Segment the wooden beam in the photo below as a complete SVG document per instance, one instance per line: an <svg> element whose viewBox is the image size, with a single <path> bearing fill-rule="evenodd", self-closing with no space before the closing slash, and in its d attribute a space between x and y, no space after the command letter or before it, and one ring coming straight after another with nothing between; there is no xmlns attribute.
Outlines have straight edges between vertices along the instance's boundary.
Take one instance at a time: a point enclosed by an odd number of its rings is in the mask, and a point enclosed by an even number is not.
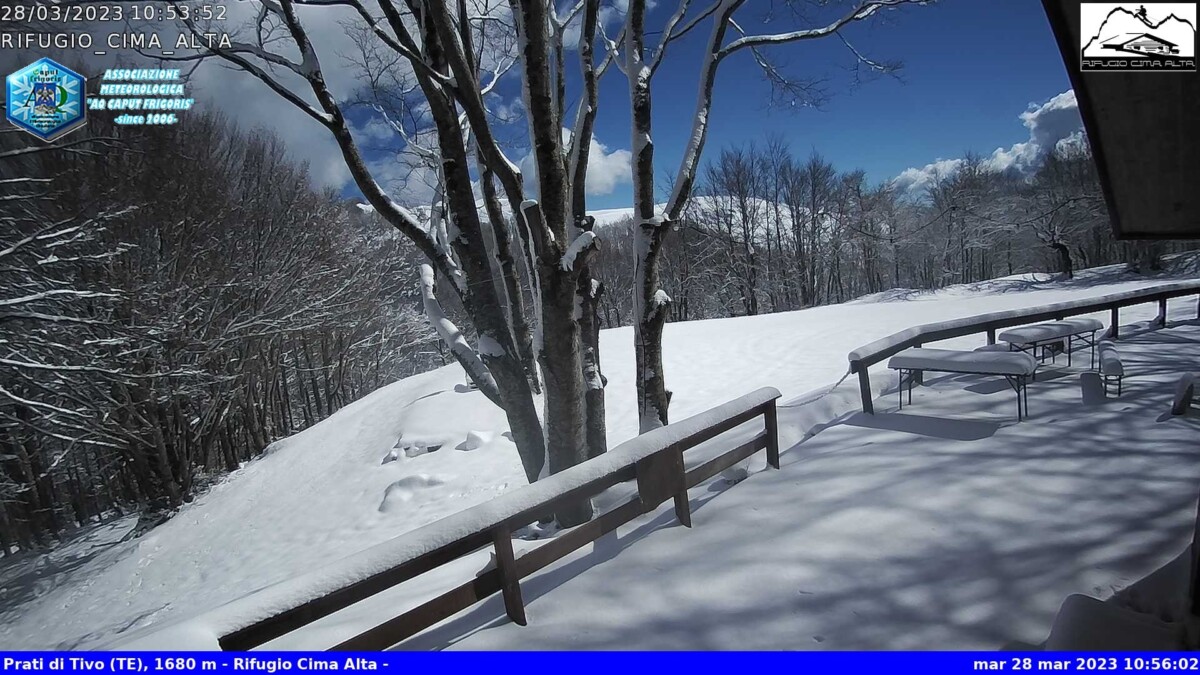
<svg viewBox="0 0 1200 675"><path fill-rule="evenodd" d="M768 464L772 467L778 470L780 467L777 410L776 401L770 401L764 410L765 429L767 444L766 451Z"/></svg>
<svg viewBox="0 0 1200 675"><path fill-rule="evenodd" d="M493 539L501 589L507 614L512 621L521 626L527 625L525 610L520 588L519 577L516 567L511 538L511 532L506 528L500 527L493 530Z"/></svg>
<svg viewBox="0 0 1200 675"><path fill-rule="evenodd" d="M863 413L874 414L870 380L866 364L860 363L858 367L858 375Z"/></svg>

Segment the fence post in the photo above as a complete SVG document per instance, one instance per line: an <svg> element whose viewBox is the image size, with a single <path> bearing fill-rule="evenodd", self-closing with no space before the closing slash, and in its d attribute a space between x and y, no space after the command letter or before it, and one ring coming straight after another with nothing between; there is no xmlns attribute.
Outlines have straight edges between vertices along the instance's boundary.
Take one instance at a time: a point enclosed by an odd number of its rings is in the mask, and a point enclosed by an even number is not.
<svg viewBox="0 0 1200 675"><path fill-rule="evenodd" d="M512 546L511 535L507 527L495 527L492 532L498 572L500 576L502 595L508 617L517 624L523 626L527 625L527 621L518 577L515 564L515 558Z"/></svg>
<svg viewBox="0 0 1200 675"><path fill-rule="evenodd" d="M1113 306L1110 311L1110 337L1115 340L1119 338L1119 306Z"/></svg>
<svg viewBox="0 0 1200 675"><path fill-rule="evenodd" d="M860 363L858 366L858 375L863 413L874 414L869 375L866 367Z"/></svg>
<svg viewBox="0 0 1200 675"><path fill-rule="evenodd" d="M1160 327L1165 327L1167 322L1167 299L1165 296L1159 298L1159 310L1156 322Z"/></svg>
<svg viewBox="0 0 1200 675"><path fill-rule="evenodd" d="M911 373L912 380L914 384L923 386L923 371L917 370ZM914 345L914 348L921 348L922 344L918 343ZM901 386L903 386L903 382L901 382Z"/></svg>
<svg viewBox="0 0 1200 675"><path fill-rule="evenodd" d="M987 332L987 345L996 345L996 328L989 328Z"/></svg>
<svg viewBox="0 0 1200 675"><path fill-rule="evenodd" d="M1200 319L1200 295L1198 295L1197 298L1197 318Z"/></svg>
<svg viewBox="0 0 1200 675"><path fill-rule="evenodd" d="M691 518L690 503L687 497L687 487L682 452L680 448L669 447L636 462L635 471L639 498L646 512L651 511L669 498L673 498L676 516L684 526L691 527Z"/></svg>
<svg viewBox="0 0 1200 675"><path fill-rule="evenodd" d="M765 405L764 412L765 430L767 437L767 444L766 451L767 461L770 466L776 469L780 469L777 412L776 401L773 399Z"/></svg>

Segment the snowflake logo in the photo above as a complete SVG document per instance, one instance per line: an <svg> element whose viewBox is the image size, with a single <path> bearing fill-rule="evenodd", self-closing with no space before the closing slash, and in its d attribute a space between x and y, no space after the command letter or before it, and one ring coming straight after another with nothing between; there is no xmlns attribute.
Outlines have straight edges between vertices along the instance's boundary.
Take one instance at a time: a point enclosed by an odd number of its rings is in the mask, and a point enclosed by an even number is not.
<svg viewBox="0 0 1200 675"><path fill-rule="evenodd" d="M5 93L6 117L9 122L45 141L52 141L82 126L85 119L84 95L86 82L84 77L48 58L43 58L7 76Z"/></svg>

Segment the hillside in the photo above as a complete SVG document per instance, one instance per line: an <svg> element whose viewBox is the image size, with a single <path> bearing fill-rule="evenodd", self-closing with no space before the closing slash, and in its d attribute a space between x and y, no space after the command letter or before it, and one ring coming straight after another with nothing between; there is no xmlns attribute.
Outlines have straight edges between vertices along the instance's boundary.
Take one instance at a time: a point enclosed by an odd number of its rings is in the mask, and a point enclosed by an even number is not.
<svg viewBox="0 0 1200 675"><path fill-rule="evenodd" d="M383 387L306 431L274 444L263 457L244 466L163 525L135 540L111 543L122 533L117 525L60 551L52 559L12 563L0 570L5 589L0 620L0 649L88 648L133 630L188 616L396 536L522 484L522 473L500 411L463 385L462 371L451 365ZM669 324L665 336L667 378L675 394L671 413L677 420L764 385L779 387L787 402L834 383L845 374L847 351L910 325L986 312L1087 297L1149 286L1167 279L1132 276L1114 266L1087 272L1067 284L1026 275L937 292L865 299L858 302L772 315ZM610 444L636 435L631 328L620 328L602 333L603 360L607 376ZM810 427L850 409L857 399L854 393L830 397L815 418L784 430L783 447L796 443Z"/></svg>

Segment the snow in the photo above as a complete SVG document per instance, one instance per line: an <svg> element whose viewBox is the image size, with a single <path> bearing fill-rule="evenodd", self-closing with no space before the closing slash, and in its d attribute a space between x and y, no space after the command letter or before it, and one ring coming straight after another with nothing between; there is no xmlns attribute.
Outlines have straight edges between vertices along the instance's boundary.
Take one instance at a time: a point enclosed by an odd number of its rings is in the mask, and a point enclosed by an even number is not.
<svg viewBox="0 0 1200 675"><path fill-rule="evenodd" d="M1095 319L1087 318L1075 318L1021 327L1007 330L997 335L1000 341L1016 344L1026 344L1051 340L1093 331L1100 331L1104 329L1104 324Z"/></svg>
<svg viewBox="0 0 1200 675"><path fill-rule="evenodd" d="M187 630L188 634L224 635L291 608L419 557L468 535L493 528L521 514L536 510L541 504L638 461L677 441L698 433L718 422L778 397L779 391L769 388L763 388L674 425L663 427L629 440L599 457L446 517L400 537L381 543L354 556L345 557L303 575L283 581L184 622L199 626ZM382 513L393 511L396 501L410 501L413 492L445 483L442 479L419 474L396 481L386 488L383 502L378 509ZM152 632L119 645L121 649L173 648L216 649L217 644L164 642L161 633ZM398 498L391 498L394 491L400 491Z"/></svg>
<svg viewBox="0 0 1200 675"><path fill-rule="evenodd" d="M1067 598L1057 616L1045 646L1047 650L1064 651L1172 651L1182 648L1174 627L1153 617L1083 595L1073 595Z"/></svg>
<svg viewBox="0 0 1200 675"><path fill-rule="evenodd" d="M1119 352L1114 344L1110 340L1100 341L1098 348L1098 357L1102 374L1109 376L1122 376L1124 373L1124 369Z"/></svg>
<svg viewBox="0 0 1200 675"><path fill-rule="evenodd" d="M910 348L892 357L887 364L889 369L900 369L963 372L1003 375L1032 375L1037 368L1037 361L1030 355L1022 352L978 351L967 351L921 348Z"/></svg>
<svg viewBox="0 0 1200 675"><path fill-rule="evenodd" d="M579 234L571 243L562 256L560 264L560 268L565 271L573 270L577 256L589 247L593 245L597 237L596 233L592 231L584 231Z"/></svg>
<svg viewBox="0 0 1200 675"><path fill-rule="evenodd" d="M467 435L466 439L456 447L460 450L469 451L477 450L487 444L491 438L491 432L469 431Z"/></svg>
<svg viewBox="0 0 1200 675"><path fill-rule="evenodd" d="M695 511L696 529L681 534L661 512L616 544L606 539L527 582L531 627L518 634L505 625L470 638L509 636L502 646L551 644L545 624L560 612L546 604L570 585L544 595L573 571L647 537L672 539L621 550L621 571L629 554L656 586L573 600L586 617L577 635L556 645L605 645L602 635L626 635L631 649L660 634L662 644L811 647L993 644L990 636L1043 638L1054 611L1068 593L1132 578L1178 540L1179 513L1194 508L1194 427L1181 445L1175 424L1195 424L1184 416L1163 423L1122 417L1122 411L1156 416L1170 408L1169 383L1162 403L1138 398L1176 362L1150 368L1151 358L1123 329L1120 344L1127 371L1126 394L1105 404L1083 425L1073 408L1052 409L1052 388L1078 392L1077 376L1031 384L1032 419L1018 449L869 428L881 419L857 417L858 383L845 380L847 351L913 325L1130 291L1171 280L1124 275L1114 267L1062 283L1020 277L905 296L761 316L666 324L663 367L672 391L671 421L678 421L763 386L781 390L781 447L788 449L840 417L860 424L829 427L786 456L784 471L761 473L761 454L751 460L751 476L729 492L693 490L693 500L720 499ZM212 648L219 629L390 563L395 555L433 545L508 503L492 503L469 517L458 514L525 484L502 411L462 384L462 368L453 364L380 388L302 433L283 440L139 539L107 542L90 556L42 577L26 558L1 563L0 649L88 648L138 639L143 645ZM469 578L488 559L475 554L266 646L323 648ZM992 436L1012 443L1011 395L982 380L983 395L964 390L964 380L915 390L921 415L895 419L915 425L944 412L959 421L936 427L941 436ZM632 326L601 332L610 445L632 439L638 432ZM673 582L653 573L685 538L737 557L747 583L787 583L756 613L748 604L768 589L740 588L721 574L729 562L707 554L694 561L705 582L685 574ZM185 621L282 581L276 599L222 609L225 623ZM313 571L363 551L353 566L311 587ZM675 620L671 603L697 614L677 629L647 623L655 616ZM1123 323L1152 320L1158 307L1146 305L1122 311ZM1193 298L1170 302L1171 319L1195 318ZM1041 422L1058 418L1082 433L1064 441ZM1058 555L1065 547L1089 564L1122 563L1084 572ZM715 636L722 602L735 612L729 636ZM896 383L881 363L871 379L877 396ZM491 600L465 614L494 620L504 612ZM984 340L975 335L936 345L969 350ZM979 413L953 407L976 397L996 407ZM1129 545L1113 535L1133 522L1144 528ZM486 441L473 452L455 450L473 431ZM992 595L1023 597L1027 607L996 606ZM793 645L804 629L827 641ZM1104 440L1125 434L1142 442L1114 446ZM760 638L738 640L746 634L771 618ZM580 585L616 560L571 580ZM825 590L823 606L800 591ZM771 613L784 600L798 603L785 614ZM1026 466L1013 460L1030 452L1038 460ZM945 626L945 615L957 617L958 633ZM462 638L434 631L443 644ZM451 527L426 527L449 515ZM726 589L738 594L722 601L712 598ZM679 587L690 579L693 600Z"/></svg>
<svg viewBox="0 0 1200 675"><path fill-rule="evenodd" d="M1054 368L1051 376L1030 386L1034 417L1018 425L1011 417L1011 392L981 376L944 375L915 390L922 413L897 412L893 401L877 400L878 416L851 413L803 443L786 446L780 471L755 469L734 488L720 481L692 491L693 529L679 526L668 504L521 584L530 624L522 628L504 620L499 600L488 601L403 644L402 648L503 649L789 649L839 650L998 649L1017 640L1035 644L1045 640L1060 606L1070 594L1087 594L1134 613L1146 612L1127 590L1187 547L1194 521L1200 450L1195 446L1196 421L1162 417L1170 402L1170 375L1200 359L1200 326L1193 322L1156 332L1143 323L1121 343L1131 366L1125 394L1119 399L1088 398L1089 377L1079 369ZM793 403L780 408L780 424L791 434ZM1190 311L1177 313L1175 319L1195 319ZM1175 584L1176 603L1185 597Z"/></svg>

